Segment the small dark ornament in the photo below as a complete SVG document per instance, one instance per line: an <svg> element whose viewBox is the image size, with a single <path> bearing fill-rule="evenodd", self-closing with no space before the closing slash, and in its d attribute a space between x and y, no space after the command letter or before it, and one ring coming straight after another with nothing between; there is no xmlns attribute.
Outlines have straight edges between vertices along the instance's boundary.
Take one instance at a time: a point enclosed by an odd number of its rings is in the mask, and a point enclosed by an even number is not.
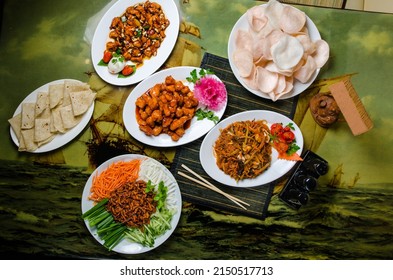
<svg viewBox="0 0 393 280"><path fill-rule="evenodd" d="M322 127L329 127L336 122L339 118L341 111L335 100L329 91L328 93L319 93L312 97L309 104L310 106L311 113L316 123Z"/></svg>

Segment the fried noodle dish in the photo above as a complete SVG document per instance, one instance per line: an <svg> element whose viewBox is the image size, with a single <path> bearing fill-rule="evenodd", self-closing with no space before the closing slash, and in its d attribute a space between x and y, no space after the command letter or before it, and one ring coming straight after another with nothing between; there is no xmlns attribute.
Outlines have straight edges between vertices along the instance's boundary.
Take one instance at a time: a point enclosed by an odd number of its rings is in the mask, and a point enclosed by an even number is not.
<svg viewBox="0 0 393 280"><path fill-rule="evenodd" d="M237 181L244 179L252 179L263 173L271 164L271 154L272 150L270 143L270 131L266 121L264 120L248 120L235 122L220 131L220 135L214 145L214 153L218 167L225 173Z"/></svg>
<svg viewBox="0 0 393 280"><path fill-rule="evenodd" d="M138 180L133 182L128 182L113 191L107 205L107 210L112 213L115 220L127 226L141 228L144 224L149 224L151 215L156 211L156 203L154 200L154 193L145 191L146 187L146 181Z"/></svg>
<svg viewBox="0 0 393 280"><path fill-rule="evenodd" d="M160 4L153 2L147 1L127 8L124 14L118 17L113 18L111 23L109 36L111 40L106 43L106 50L110 52L115 52L120 51L124 58L133 62L137 65L142 65L144 60L156 55L157 51L166 36L165 31L171 22L167 19Z"/></svg>
<svg viewBox="0 0 393 280"><path fill-rule="evenodd" d="M199 103L188 86L183 84L183 82L175 80L172 76L167 76L164 83L159 83L155 85L146 92L136 99L136 119L139 125L139 129L149 136L157 136L163 133L168 134L173 141L178 141L184 134L186 129L189 127L191 120L194 116Z"/></svg>

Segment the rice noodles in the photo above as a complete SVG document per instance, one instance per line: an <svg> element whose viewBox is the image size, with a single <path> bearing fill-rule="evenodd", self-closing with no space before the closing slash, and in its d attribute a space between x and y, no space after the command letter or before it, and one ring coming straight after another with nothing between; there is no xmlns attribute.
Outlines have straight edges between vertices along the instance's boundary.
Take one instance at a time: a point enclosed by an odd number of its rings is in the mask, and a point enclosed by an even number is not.
<svg viewBox="0 0 393 280"><path fill-rule="evenodd" d="M214 145L214 152L216 159L217 166L225 173L237 181L244 179L251 179L256 177L265 171L271 165L271 154L272 150L270 143L270 131L266 121L264 120L248 120L235 122L220 131L220 135Z"/></svg>

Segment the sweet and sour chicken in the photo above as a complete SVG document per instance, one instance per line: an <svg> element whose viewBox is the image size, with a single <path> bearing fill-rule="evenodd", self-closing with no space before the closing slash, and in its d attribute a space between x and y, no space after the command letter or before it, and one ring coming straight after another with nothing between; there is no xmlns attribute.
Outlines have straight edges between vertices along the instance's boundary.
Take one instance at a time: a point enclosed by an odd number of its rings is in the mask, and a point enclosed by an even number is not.
<svg viewBox="0 0 393 280"><path fill-rule="evenodd" d="M160 83L155 85L142 95L136 100L136 117L140 130L149 136L157 136L163 133L167 134L171 137L173 141L178 141L184 134L194 116L199 103L188 86L184 85L182 81L177 81L171 76L167 76L164 83Z"/></svg>

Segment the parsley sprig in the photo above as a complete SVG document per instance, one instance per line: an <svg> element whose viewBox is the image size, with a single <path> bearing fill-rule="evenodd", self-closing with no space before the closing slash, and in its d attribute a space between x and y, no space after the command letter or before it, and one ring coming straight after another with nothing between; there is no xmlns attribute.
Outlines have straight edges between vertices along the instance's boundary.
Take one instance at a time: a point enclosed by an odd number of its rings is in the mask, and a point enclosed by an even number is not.
<svg viewBox="0 0 393 280"><path fill-rule="evenodd" d="M289 147L286 153L289 155L291 155L297 152L300 148L297 144L293 143L292 142L289 146Z"/></svg>
<svg viewBox="0 0 393 280"><path fill-rule="evenodd" d="M211 110L206 111L200 108L196 111L195 117L196 115L197 119L198 120L202 120L206 118L207 119L212 121L216 124L217 124L219 120L218 116L215 115L214 112L210 111Z"/></svg>
<svg viewBox="0 0 393 280"><path fill-rule="evenodd" d="M190 77L188 77L186 78L188 82L194 83L194 84L198 82L201 78L209 74L214 74L214 72L212 70L208 69L200 69L200 70L198 73L196 69L195 69L190 72Z"/></svg>

